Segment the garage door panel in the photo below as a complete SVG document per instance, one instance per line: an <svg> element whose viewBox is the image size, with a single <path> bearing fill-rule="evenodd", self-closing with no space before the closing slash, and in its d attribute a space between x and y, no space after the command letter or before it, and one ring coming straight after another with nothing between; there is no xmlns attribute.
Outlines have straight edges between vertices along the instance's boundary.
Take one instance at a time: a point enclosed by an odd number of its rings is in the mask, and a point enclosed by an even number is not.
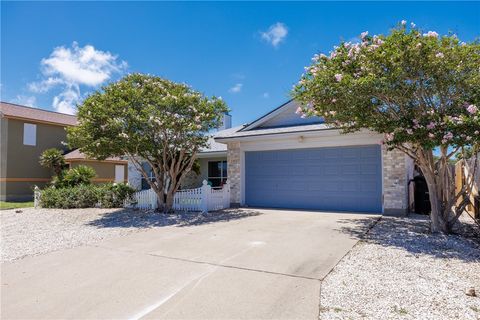
<svg viewBox="0 0 480 320"><path fill-rule="evenodd" d="M245 152L245 201L247 205L254 206L307 209L369 212L381 212L381 160L380 145L364 146L306 149Z"/></svg>

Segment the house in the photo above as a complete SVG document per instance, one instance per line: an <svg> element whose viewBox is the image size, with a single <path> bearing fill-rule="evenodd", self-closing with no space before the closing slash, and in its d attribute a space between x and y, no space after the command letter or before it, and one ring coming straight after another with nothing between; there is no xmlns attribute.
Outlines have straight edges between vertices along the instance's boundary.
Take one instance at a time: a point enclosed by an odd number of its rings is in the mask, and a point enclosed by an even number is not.
<svg viewBox="0 0 480 320"><path fill-rule="evenodd" d="M366 130L349 134L341 134L340 130L325 125L320 117L303 118L295 112L298 107L297 102L291 100L248 124L232 128L227 124L232 121L225 121L223 127L209 139L207 148L201 150L197 156L200 166L200 174L191 172L182 182L182 188L198 188L203 180L207 180L212 187L219 187L228 179L230 183L232 206L262 207L384 213L403 213L407 211L408 197L408 182L413 176L413 160L400 151L387 151L382 143L383 135ZM148 185L131 165L129 172L130 184L139 188L148 188Z"/></svg>
<svg viewBox="0 0 480 320"><path fill-rule="evenodd" d="M231 188L231 205L259 207L268 207L341 211L398 213L407 211L408 195L408 182L413 174L413 160L400 151L388 151L382 143L383 135L366 130L349 134L342 134L338 129L325 125L321 118L303 118L295 112L299 103L291 100L252 122L234 130L224 130L215 135L215 142L225 144L227 148L227 174Z"/></svg>
<svg viewBox="0 0 480 320"><path fill-rule="evenodd" d="M66 127L77 125L77 120L75 116L3 102L0 102L0 201L24 201L33 199L33 187L36 185L42 188L51 180L52 171L39 165L39 158L43 151L50 148L57 148L67 152L67 149L63 142L66 141ZM77 151L66 154L66 160L72 168L80 163L92 166L97 172L98 177L93 180L99 182L121 180L126 180L128 172L126 170L127 162L120 159L108 159L104 161L97 161L86 159L84 155ZM122 177L120 173L119 164L124 169Z"/></svg>
<svg viewBox="0 0 480 320"><path fill-rule="evenodd" d="M127 175L128 177L128 160L125 160L119 157L109 157L103 160L90 159L78 149L76 149L66 154L65 155L65 160L69 167L70 168L74 168L83 165L92 167L96 171L96 176L93 180L94 183L102 183L109 182L124 183L128 182Z"/></svg>
<svg viewBox="0 0 480 320"><path fill-rule="evenodd" d="M198 174L193 171L189 172L186 177L181 181L181 189L196 188L201 186L203 180L207 180L211 186L215 188L220 187L227 181L227 146L224 144L216 142L212 134L207 141L207 147L202 149L197 155L197 159L200 171ZM135 167L133 163L129 162L128 169L129 184L138 190L142 190L149 189L150 187L145 179ZM231 131L241 128L231 128L231 117L229 114L225 114L223 119L222 126L218 129L218 133ZM143 166L149 174L150 179L155 179L152 171L146 163L143 163Z"/></svg>

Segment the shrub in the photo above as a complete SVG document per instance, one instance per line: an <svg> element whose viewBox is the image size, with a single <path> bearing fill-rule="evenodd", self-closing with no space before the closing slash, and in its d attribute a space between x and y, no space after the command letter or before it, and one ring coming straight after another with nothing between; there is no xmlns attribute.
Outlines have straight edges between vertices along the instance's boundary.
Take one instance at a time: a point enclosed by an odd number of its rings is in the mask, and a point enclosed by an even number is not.
<svg viewBox="0 0 480 320"><path fill-rule="evenodd" d="M79 185L74 187L62 187L64 188L49 187L43 190L41 196L41 205L45 208L60 208L64 209L75 208L80 208L95 207L99 201L99 191L97 186L93 185Z"/></svg>
<svg viewBox="0 0 480 320"><path fill-rule="evenodd" d="M78 167L70 169L64 173L62 181L63 186L69 186L71 187L79 185L86 185L91 184L91 180L96 176L95 170L91 167L83 165L76 166Z"/></svg>
<svg viewBox="0 0 480 320"><path fill-rule="evenodd" d="M109 183L104 185L82 184L75 186L67 186L58 188L53 186L43 189L41 195L41 206L45 208L60 208L64 209L75 208L86 208L100 206L104 208L109 208L122 207L125 200L130 199L135 191L136 190L126 184L115 184Z"/></svg>
<svg viewBox="0 0 480 320"><path fill-rule="evenodd" d="M42 152L42 153L39 159L39 162L41 166L52 169L54 173L55 176L59 176L66 165L64 156L62 151L58 149L54 148L50 148Z"/></svg>
<svg viewBox="0 0 480 320"><path fill-rule="evenodd" d="M125 200L130 200L134 193L135 193L135 189L128 185L124 183L108 183L100 186L100 197L99 199L101 207L108 208L122 207Z"/></svg>

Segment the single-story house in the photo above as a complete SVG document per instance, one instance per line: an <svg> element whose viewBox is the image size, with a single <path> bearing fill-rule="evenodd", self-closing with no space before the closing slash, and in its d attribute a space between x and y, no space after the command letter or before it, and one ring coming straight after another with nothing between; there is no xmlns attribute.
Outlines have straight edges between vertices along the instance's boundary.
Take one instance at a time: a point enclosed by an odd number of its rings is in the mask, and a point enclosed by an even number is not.
<svg viewBox="0 0 480 320"><path fill-rule="evenodd" d="M43 188L51 179L52 173L50 169L42 167L39 163L39 158L43 151L50 148L56 148L68 152L67 148L64 143L66 139L66 127L77 125L77 116L23 106L5 102L0 102L0 201L24 201L33 199L33 189L35 185ZM97 176L94 181L98 182L127 180L128 171L126 170L127 162L120 159L112 158L102 161L86 159L84 155L77 151L66 154L66 161L72 167L82 163L91 166L97 171ZM123 171L119 170L121 164Z"/></svg>
<svg viewBox="0 0 480 320"><path fill-rule="evenodd" d="M102 183L109 182L124 183L128 182L128 160L125 160L119 157L109 157L103 160L98 160L89 158L78 149L77 149L65 154L65 160L69 167L70 168L74 168L83 165L92 167L96 173L96 177L92 179L94 183Z"/></svg>
<svg viewBox="0 0 480 320"><path fill-rule="evenodd" d="M333 128L324 124L321 118L303 118L295 112L298 107L298 102L291 100L252 122L235 128L224 127L209 139L209 146L198 154L200 169L200 175L191 173L184 183L184 187L199 187L204 178L214 187L221 186L228 178L231 189L231 205L237 206L306 209L359 212L398 213L406 211L408 202L408 182L413 176L413 160L400 151L388 151L382 143L383 135L366 130L349 134L342 134L339 129ZM130 173L131 177L135 176L141 181L139 174ZM132 167L130 172L136 171Z"/></svg>

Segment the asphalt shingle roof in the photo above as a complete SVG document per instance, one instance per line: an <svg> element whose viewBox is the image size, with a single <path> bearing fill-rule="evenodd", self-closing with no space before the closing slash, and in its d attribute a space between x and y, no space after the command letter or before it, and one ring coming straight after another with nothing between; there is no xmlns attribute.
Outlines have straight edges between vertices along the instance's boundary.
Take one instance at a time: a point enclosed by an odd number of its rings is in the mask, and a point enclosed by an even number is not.
<svg viewBox="0 0 480 320"><path fill-rule="evenodd" d="M215 139L222 140L220 139L237 138L255 136L267 135L287 133L302 132L313 131L328 130L333 128L322 123L323 124L315 124L294 126L282 127L258 129L254 129L246 131L239 131L243 127L237 127L238 129L234 131L227 131L229 132L222 131L215 135Z"/></svg>
<svg viewBox="0 0 480 320"><path fill-rule="evenodd" d="M23 106L5 102L0 102L0 112L2 116L22 119L27 120L43 122L68 126L73 126L77 124L77 118L76 116L35 108Z"/></svg>

